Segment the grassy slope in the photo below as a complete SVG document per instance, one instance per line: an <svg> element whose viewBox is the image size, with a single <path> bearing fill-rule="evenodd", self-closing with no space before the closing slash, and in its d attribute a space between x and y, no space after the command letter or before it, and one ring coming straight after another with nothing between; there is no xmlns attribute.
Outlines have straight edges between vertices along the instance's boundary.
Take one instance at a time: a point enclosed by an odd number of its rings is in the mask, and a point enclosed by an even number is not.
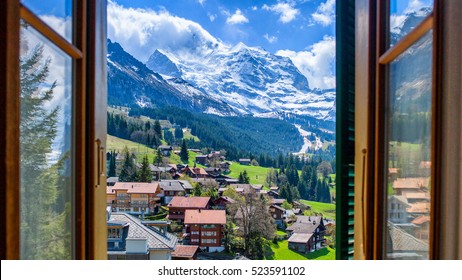
<svg viewBox="0 0 462 280"><path fill-rule="evenodd" d="M146 153L148 156L149 162L153 161L154 154L154 150L144 145L131 141L119 138L111 135L107 135L107 141L106 143L107 149L105 150L110 151L112 150L122 152L125 146L127 146L130 152L132 152L136 154L138 159L141 159ZM137 156L141 154L141 157Z"/></svg>
<svg viewBox="0 0 462 280"><path fill-rule="evenodd" d="M269 169L270 168L266 168L258 166L242 165L238 163L234 162L233 161L230 167L230 173L226 175L234 178L238 178L239 177L239 173L244 171L245 169L250 179L250 183L253 184L264 184L267 173Z"/></svg>
<svg viewBox="0 0 462 280"><path fill-rule="evenodd" d="M323 216L331 219L335 219L335 204L328 203L314 202L315 201L300 200L300 202L305 203L303 204L311 206L311 211L313 215L315 213L313 212L321 213L324 215Z"/></svg>
<svg viewBox="0 0 462 280"><path fill-rule="evenodd" d="M283 240L285 241L278 242L278 244L271 243L271 248L274 254L274 255L266 259L275 260L335 260L335 250L328 247L319 250L308 254L307 255L296 252L288 248L288 240Z"/></svg>

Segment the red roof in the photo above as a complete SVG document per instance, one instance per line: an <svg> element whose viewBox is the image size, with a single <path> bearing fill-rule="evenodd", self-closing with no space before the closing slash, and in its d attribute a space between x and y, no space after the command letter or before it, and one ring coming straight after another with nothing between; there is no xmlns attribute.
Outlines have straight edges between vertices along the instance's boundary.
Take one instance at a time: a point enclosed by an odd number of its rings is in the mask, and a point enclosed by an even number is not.
<svg viewBox="0 0 462 280"><path fill-rule="evenodd" d="M226 224L226 214L225 210L207 210L196 209L192 210L186 210L185 213L185 219L184 223L187 224Z"/></svg>
<svg viewBox="0 0 462 280"><path fill-rule="evenodd" d="M127 190L127 193L133 193L150 194L160 193L159 185L157 182L153 183L149 183L129 182L117 182L112 188L112 190Z"/></svg>
<svg viewBox="0 0 462 280"><path fill-rule="evenodd" d="M411 223L416 225L420 225L425 223L430 222L430 216L427 216L424 215L420 216L414 219Z"/></svg>
<svg viewBox="0 0 462 280"><path fill-rule="evenodd" d="M206 208L209 202L210 198L211 197L188 197L174 196L173 198L168 205L168 207L181 208L192 208L190 209L199 208Z"/></svg>
<svg viewBox="0 0 462 280"><path fill-rule="evenodd" d="M396 189L419 189L422 187L428 187L429 179L430 178L421 177L419 178L400 178L396 179L393 183L393 188Z"/></svg>
<svg viewBox="0 0 462 280"><path fill-rule="evenodd" d="M198 246L194 245L177 245L174 251L171 253L172 257L191 258L195 255L198 249Z"/></svg>

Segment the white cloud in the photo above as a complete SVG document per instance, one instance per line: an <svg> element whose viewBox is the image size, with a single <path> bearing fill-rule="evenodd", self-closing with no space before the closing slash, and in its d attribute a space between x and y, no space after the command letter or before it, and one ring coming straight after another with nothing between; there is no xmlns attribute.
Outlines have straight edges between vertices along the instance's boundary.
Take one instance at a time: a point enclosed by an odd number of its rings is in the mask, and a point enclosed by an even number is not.
<svg viewBox="0 0 462 280"><path fill-rule="evenodd" d="M324 26L327 26L331 24L335 21L335 0L328 0L324 3L321 3L318 7L315 13L312 14L312 20L315 22L320 24Z"/></svg>
<svg viewBox="0 0 462 280"><path fill-rule="evenodd" d="M275 54L282 56L289 57L302 74L306 76L309 82L311 88L315 88L326 89L335 88L335 38L330 36L325 36L322 40L310 46L308 51L303 51L297 52L290 50L280 50Z"/></svg>
<svg viewBox="0 0 462 280"><path fill-rule="evenodd" d="M179 51L185 48L193 49L197 52L215 47L219 47L222 43L212 36L197 23L186 19L171 15L166 11L155 11L143 9L126 8L122 6L109 1L107 9L108 17L108 38L121 44L124 49L140 61L145 62L154 51L156 49L167 49Z"/></svg>
<svg viewBox="0 0 462 280"><path fill-rule="evenodd" d="M263 36L269 43L273 43L277 42L278 38L279 37L274 36L270 36L270 35L266 33L266 34L263 35Z"/></svg>
<svg viewBox="0 0 462 280"><path fill-rule="evenodd" d="M217 15L215 14L207 13L208 16L211 22L214 22L217 17Z"/></svg>
<svg viewBox="0 0 462 280"><path fill-rule="evenodd" d="M258 7L257 9L257 6L252 6L251 10L252 8L252 11L257 11Z"/></svg>
<svg viewBox="0 0 462 280"><path fill-rule="evenodd" d="M203 4L207 1L205 0L197 0L198 3L203 6Z"/></svg>
<svg viewBox="0 0 462 280"><path fill-rule="evenodd" d="M249 22L249 21L242 13L240 9L237 9L235 13L227 18L226 22L229 24L241 24Z"/></svg>
<svg viewBox="0 0 462 280"><path fill-rule="evenodd" d="M279 20L283 23L288 23L294 20L300 13L299 9L294 8L294 4L292 3L277 3L277 4L270 6L269 6L265 4L262 6L262 9L273 12L280 15Z"/></svg>
<svg viewBox="0 0 462 280"><path fill-rule="evenodd" d="M391 32L395 32L399 31L402 27L406 18L406 16L404 15L399 15L393 14L391 15L390 16L390 26Z"/></svg>

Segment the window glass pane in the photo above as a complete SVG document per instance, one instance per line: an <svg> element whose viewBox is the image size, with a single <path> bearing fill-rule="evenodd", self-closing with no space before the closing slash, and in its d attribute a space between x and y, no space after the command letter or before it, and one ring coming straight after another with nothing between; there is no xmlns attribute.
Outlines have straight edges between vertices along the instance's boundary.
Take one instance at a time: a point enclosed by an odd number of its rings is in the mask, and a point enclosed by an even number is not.
<svg viewBox="0 0 462 280"><path fill-rule="evenodd" d="M71 151L72 81L72 59L54 46L30 26L21 28L20 84L21 119L20 126L20 160L21 182L21 206L20 210L21 222L21 259L68 259L72 258L71 249L72 205L71 201L72 183L71 179L72 169Z"/></svg>
<svg viewBox="0 0 462 280"><path fill-rule="evenodd" d="M433 0L390 0L390 44L393 45L399 40L410 32L414 28L428 15L432 12L433 8Z"/></svg>
<svg viewBox="0 0 462 280"><path fill-rule="evenodd" d="M432 32L430 31L390 65L388 128L388 155L387 159L388 169L387 187L388 191L387 248L387 258L394 259L401 259L428 258L429 241L430 207L431 129L432 58Z"/></svg>
<svg viewBox="0 0 462 280"><path fill-rule="evenodd" d="M58 33L65 38L70 42L72 42L72 0L45 0L47 1L39 0L21 0L22 3L33 12L41 19Z"/></svg>

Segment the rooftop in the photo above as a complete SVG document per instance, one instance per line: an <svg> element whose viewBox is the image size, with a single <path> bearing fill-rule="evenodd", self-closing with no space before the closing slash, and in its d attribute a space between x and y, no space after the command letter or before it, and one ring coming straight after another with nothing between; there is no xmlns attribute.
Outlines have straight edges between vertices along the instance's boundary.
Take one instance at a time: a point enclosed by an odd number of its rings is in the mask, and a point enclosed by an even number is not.
<svg viewBox="0 0 462 280"><path fill-rule="evenodd" d="M396 189L419 189L423 187L428 187L429 179L430 178L421 177L417 177L419 178L400 178L396 179L393 183L393 188Z"/></svg>
<svg viewBox="0 0 462 280"><path fill-rule="evenodd" d="M117 182L112 188L112 190L127 190L127 193L135 193L150 194L154 194L159 192L160 191L158 182L150 183L129 182Z"/></svg>
<svg viewBox="0 0 462 280"><path fill-rule="evenodd" d="M196 253L199 247L196 245L177 245L175 249L172 253L172 257L183 258L192 258Z"/></svg>
<svg viewBox="0 0 462 280"><path fill-rule="evenodd" d="M174 196L173 198L168 205L168 207L183 208L206 208L209 202L210 198L211 197L186 197Z"/></svg>
<svg viewBox="0 0 462 280"><path fill-rule="evenodd" d="M226 211L224 210L207 210L196 209L192 210L186 210L185 213L185 219L184 223L187 224L226 224Z"/></svg>
<svg viewBox="0 0 462 280"><path fill-rule="evenodd" d="M314 234L308 233L295 233L291 235L291 236L288 240L288 242L295 243L306 243L310 240L313 235Z"/></svg>
<svg viewBox="0 0 462 280"><path fill-rule="evenodd" d="M160 186L161 189L165 191L184 191L182 184L177 180L163 180L159 182Z"/></svg>
<svg viewBox="0 0 462 280"><path fill-rule="evenodd" d="M136 239L147 239L149 249L164 249L173 250L176 245L178 240L176 236L168 232L162 233L154 228L148 227L142 224L141 220L133 216L126 213L119 213L115 212L117 213L112 213L108 224L118 224L122 223L124 224L128 224L129 230L127 238Z"/></svg>

